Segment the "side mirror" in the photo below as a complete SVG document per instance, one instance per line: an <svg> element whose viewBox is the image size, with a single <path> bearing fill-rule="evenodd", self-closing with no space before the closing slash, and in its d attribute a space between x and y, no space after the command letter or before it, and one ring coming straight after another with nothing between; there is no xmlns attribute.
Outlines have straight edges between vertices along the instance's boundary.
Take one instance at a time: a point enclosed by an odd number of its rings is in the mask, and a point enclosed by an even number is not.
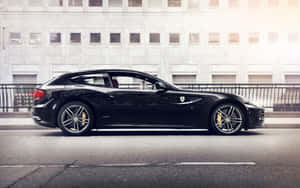
<svg viewBox="0 0 300 188"><path fill-rule="evenodd" d="M159 90L163 91L167 90L167 86L162 82L159 81L155 83L155 86L157 90Z"/></svg>

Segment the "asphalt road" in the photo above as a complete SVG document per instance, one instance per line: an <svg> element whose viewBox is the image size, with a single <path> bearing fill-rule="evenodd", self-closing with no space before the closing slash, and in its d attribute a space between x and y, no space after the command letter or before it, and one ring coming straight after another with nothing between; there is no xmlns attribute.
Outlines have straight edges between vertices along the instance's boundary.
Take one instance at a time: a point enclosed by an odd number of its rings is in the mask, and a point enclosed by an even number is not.
<svg viewBox="0 0 300 188"><path fill-rule="evenodd" d="M57 188L62 187L126 187L130 188L135 187L141 188L154 187L172 188L181 187L218 187L222 188L245 187L258 187L287 188L291 187L300 188L300 129L260 129L246 132L236 136L219 136L211 135L205 130L192 131L188 130L178 131L171 130L159 131L127 131L123 130L94 132L90 137L64 137L59 130L0 130L0 187L53 187Z"/></svg>

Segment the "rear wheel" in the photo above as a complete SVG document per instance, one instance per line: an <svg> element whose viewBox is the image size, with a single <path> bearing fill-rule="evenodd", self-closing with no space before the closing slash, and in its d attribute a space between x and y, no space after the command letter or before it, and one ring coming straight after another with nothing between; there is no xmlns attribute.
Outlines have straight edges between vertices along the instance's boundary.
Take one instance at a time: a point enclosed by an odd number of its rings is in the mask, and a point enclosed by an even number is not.
<svg viewBox="0 0 300 188"><path fill-rule="evenodd" d="M71 102L66 104L60 109L60 110L58 114L57 121L59 126L65 135L78 136L85 135L89 133L93 125L94 117L92 111L89 106L81 102Z"/></svg>
<svg viewBox="0 0 300 188"><path fill-rule="evenodd" d="M242 110L238 105L229 103L225 103L227 104L222 104L216 107L213 112L211 116L211 126L214 132L218 134L227 135L231 135L236 134L241 130L245 123L245 116Z"/></svg>

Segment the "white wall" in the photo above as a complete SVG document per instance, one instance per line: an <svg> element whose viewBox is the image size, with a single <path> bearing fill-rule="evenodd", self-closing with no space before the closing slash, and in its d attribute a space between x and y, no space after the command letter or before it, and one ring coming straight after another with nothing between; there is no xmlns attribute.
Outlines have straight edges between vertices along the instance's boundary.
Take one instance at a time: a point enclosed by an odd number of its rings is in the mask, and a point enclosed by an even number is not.
<svg viewBox="0 0 300 188"><path fill-rule="evenodd" d="M221 0L220 8L212 9L207 6L208 0L201 0L199 10L187 10L187 1L183 0L183 8L167 8L167 0L163 0L162 9L147 9L147 0L143 1L143 8L127 8L127 2L123 3L123 9L114 9L108 8L108 1L104 0L102 8L89 8L86 0L84 0L84 8L72 8L67 6L67 0L62 8L49 8L45 0L42 7L28 7L26 1L19 1L24 3L18 7L6 7L7 0L2 0L2 5L0 9L0 26L6 28L5 41L6 50L0 49L0 82L12 82L12 74L38 74L38 81L42 82L61 72L100 68L129 68L146 71L157 75L171 82L172 74L197 74L197 82L207 83L212 81L212 74L235 74L238 82L248 82L248 74L272 74L273 82L284 82L284 74L300 74L300 26L298 22L300 15L300 8L288 8L287 1L281 0L278 8L267 8L267 0L263 0L260 9L248 9L246 0L241 0L241 8L231 9L227 8L227 0ZM21 32L23 44L19 46L13 46L9 44L9 32ZM35 46L29 45L29 32L42 32L42 44ZM208 45L208 32L221 32L221 43L217 46ZM49 44L49 32L62 32L62 45ZM109 32L122 32L122 43L118 45L109 44ZM101 32L102 43L98 45L89 45L89 32L97 32ZM240 45L230 45L227 41L229 32L240 32ZM82 32L82 44L70 44L68 35L72 32ZM161 42L158 46L149 44L149 32L161 32ZM255 45L248 44L248 32L260 32L260 43ZM129 32L141 32L141 44L129 44ZM170 45L168 41L170 32L180 32L180 45ZM190 32L200 32L200 45L190 45L188 37ZM275 44L268 44L267 32L279 32L279 41ZM287 37L289 32L299 32L299 41L295 44L288 44Z"/></svg>

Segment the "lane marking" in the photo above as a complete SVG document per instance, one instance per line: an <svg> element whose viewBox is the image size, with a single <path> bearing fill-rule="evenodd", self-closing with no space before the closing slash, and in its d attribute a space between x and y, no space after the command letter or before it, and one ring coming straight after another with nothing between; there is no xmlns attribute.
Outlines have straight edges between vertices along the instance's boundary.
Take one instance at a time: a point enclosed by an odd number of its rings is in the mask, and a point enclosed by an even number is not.
<svg viewBox="0 0 300 188"><path fill-rule="evenodd" d="M180 163L175 163L175 166L202 166L200 165L207 166L221 166L225 165L238 166L243 166L247 165L248 166L253 166L257 164L254 162L178 162Z"/></svg>
<svg viewBox="0 0 300 188"><path fill-rule="evenodd" d="M70 164L53 164L49 165L45 164L33 164L25 165L27 164L13 165L0 165L0 168L22 168L29 167L50 168L56 168L61 167L74 168L95 167L143 167L172 166L255 166L257 162L184 162L170 163L166 162L164 163L117 163L97 164L86 165L84 164L80 165Z"/></svg>
<svg viewBox="0 0 300 188"><path fill-rule="evenodd" d="M94 166L105 167L133 167L148 166L152 164L148 163L113 163L111 164L104 164L96 165Z"/></svg>

